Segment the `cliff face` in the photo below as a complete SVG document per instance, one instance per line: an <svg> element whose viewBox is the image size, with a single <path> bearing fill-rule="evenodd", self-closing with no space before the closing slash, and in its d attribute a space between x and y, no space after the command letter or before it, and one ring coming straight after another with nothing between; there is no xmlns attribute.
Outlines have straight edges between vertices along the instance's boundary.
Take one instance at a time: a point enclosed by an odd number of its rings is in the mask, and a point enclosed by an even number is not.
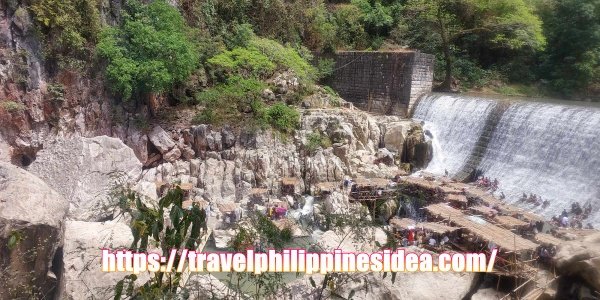
<svg viewBox="0 0 600 300"><path fill-rule="evenodd" d="M27 7L27 3L20 1L0 1L0 102L0 145L0 159L10 159L17 164L27 164L34 159L37 151L42 148L45 142L59 136L80 135L85 136L112 135L112 98L106 93L102 79L96 72L77 72L63 71L56 73L45 65L43 48L39 36ZM108 2L104 15L108 15L112 2ZM6 154L8 146L13 148Z"/></svg>
<svg viewBox="0 0 600 300"><path fill-rule="evenodd" d="M253 188L266 188L279 196L282 178L294 177L296 192L312 192L320 182L339 182L346 177L392 177L410 167L418 167L421 162L414 154L418 147L427 147L419 125L395 116L374 116L352 108L350 104L342 101L342 108L328 108L329 96L322 94L311 96L311 109L301 110L301 125L294 135L282 135L273 131L191 124L183 118L170 122L151 117L165 102L163 98L157 97L148 102L150 106L117 104L107 90L101 74L97 70L79 71L57 71L45 64L43 47L25 3L0 0L0 134L0 160L24 167L27 171L20 169L22 180L20 189L26 190L28 184L44 183L43 187L52 198L36 197L41 202L29 204L41 209L37 214L41 218L56 219L56 223L39 230L35 229L36 223L28 221L26 212L19 212L6 221L0 220L0 241L8 241L15 232L24 232L19 237L18 246L1 248L8 258L0 262L0 267L8 268L17 273L32 273L35 280L26 282L16 280L12 286L22 289L21 296L52 290L58 298L81 299L100 292L110 295L118 276L107 277L97 268L88 266L97 264L97 254L80 256L80 251L93 252L104 246L127 245L132 237L120 229L116 237L111 229L128 227L114 216L111 189L123 179L152 202L158 199L157 190L162 183L186 183L191 186L189 197L216 204L244 203ZM121 1L106 1L101 11L104 22L113 23ZM20 254L38 247L41 254L33 264L20 260ZM8 213L32 200L15 197L0 212ZM40 208L60 207L61 214ZM109 225L110 231L95 230ZM168 108L178 114L179 108ZM48 235L42 243L40 235ZM0 189L4 187L0 177Z"/></svg>

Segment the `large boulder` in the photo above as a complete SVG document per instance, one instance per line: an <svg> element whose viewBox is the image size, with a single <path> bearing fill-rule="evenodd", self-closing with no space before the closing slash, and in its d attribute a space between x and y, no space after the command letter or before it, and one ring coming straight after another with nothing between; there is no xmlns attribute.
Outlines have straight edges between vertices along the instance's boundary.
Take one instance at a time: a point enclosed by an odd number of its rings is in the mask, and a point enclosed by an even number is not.
<svg viewBox="0 0 600 300"><path fill-rule="evenodd" d="M125 277L129 273L117 272L101 272L101 248L116 249L130 247L133 240L131 230L126 224L118 222L93 222L67 221L64 235L63 262L62 277L59 295L59 299L112 299L114 295L114 288L117 282ZM138 282L142 283L150 277L145 273L140 273Z"/></svg>
<svg viewBox="0 0 600 300"><path fill-rule="evenodd" d="M588 285L596 290L600 290L600 233L595 233L585 237L582 239L566 242L562 244L555 258L557 269L561 275L574 276L578 276L584 280Z"/></svg>
<svg viewBox="0 0 600 300"><path fill-rule="evenodd" d="M153 145L159 150L161 154L167 153L176 146L175 142L171 138L169 134L163 129L157 125L148 133L148 138Z"/></svg>
<svg viewBox="0 0 600 300"><path fill-rule="evenodd" d="M383 125L385 132L383 139L384 146L391 151L397 152L400 157L404 148L404 143L408 133L408 129L411 125L411 123L407 121L408 122L391 122Z"/></svg>
<svg viewBox="0 0 600 300"><path fill-rule="evenodd" d="M352 204L349 201L349 197L348 193L343 193L335 191L325 197L324 207L327 212L333 214L346 214L350 213Z"/></svg>
<svg viewBox="0 0 600 300"><path fill-rule="evenodd" d="M0 299L21 299L52 298L53 293L56 289L57 281L57 266L53 265L56 252L61 245L63 230L63 222L69 207L67 200L37 177L20 168L0 161L0 271Z"/></svg>
<svg viewBox="0 0 600 300"><path fill-rule="evenodd" d="M132 149L125 145L121 140L104 136L90 138L77 137L69 139L59 140L38 152L37 159L28 167L29 171L41 178L70 202L69 217L74 220L91 221L101 221L111 219L113 214L113 210L116 206L116 199L110 195L118 185L126 184L137 180L141 173L142 165L135 155Z"/></svg>
<svg viewBox="0 0 600 300"><path fill-rule="evenodd" d="M432 156L432 146L431 141L426 141L424 133L422 127L419 125L413 125L413 127L409 130L408 135L405 141L402 161L410 164L416 168L425 168L431 160Z"/></svg>

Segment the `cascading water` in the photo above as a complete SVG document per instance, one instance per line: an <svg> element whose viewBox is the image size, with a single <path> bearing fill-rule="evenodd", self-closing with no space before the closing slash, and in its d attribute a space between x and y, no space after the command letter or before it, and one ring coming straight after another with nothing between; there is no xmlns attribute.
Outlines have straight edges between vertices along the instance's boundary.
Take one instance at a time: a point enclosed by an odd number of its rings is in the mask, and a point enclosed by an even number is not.
<svg viewBox="0 0 600 300"><path fill-rule="evenodd" d="M513 101L506 109L492 131L491 137L485 149L481 149L482 160L477 167L485 176L498 179L500 183L500 190L505 193L508 202L517 202L523 192L536 194L551 202L548 208L536 208L537 212L549 217L569 208L574 201L582 204L591 203L594 209L591 217L586 221L600 226L600 142L600 108L551 103L519 101ZM437 152L434 146L433 160L427 171L441 175L446 168L453 176L464 166L481 135L491 107L500 103L494 100L462 96L433 95L423 99L416 109L414 118L425 121L425 128L429 127L434 140L438 140L440 148ZM534 209L531 204L518 203L530 209Z"/></svg>
<svg viewBox="0 0 600 300"><path fill-rule="evenodd" d="M413 118L424 121L424 130L430 131L433 149L433 157L426 171L437 174L444 174L446 169L450 175L454 175L460 171L468 159L484 129L487 118L496 105L495 101L471 97L463 97L448 95L433 95L422 99L416 108Z"/></svg>
<svg viewBox="0 0 600 300"><path fill-rule="evenodd" d="M512 104L504 113L489 144L479 168L489 178L498 178L502 189L510 201L516 201L523 192L537 194L550 201L550 207L537 211L547 216L558 213L576 201L583 205L589 203L598 208L600 196L600 109L587 107L522 102ZM600 223L599 215L595 214L589 221Z"/></svg>

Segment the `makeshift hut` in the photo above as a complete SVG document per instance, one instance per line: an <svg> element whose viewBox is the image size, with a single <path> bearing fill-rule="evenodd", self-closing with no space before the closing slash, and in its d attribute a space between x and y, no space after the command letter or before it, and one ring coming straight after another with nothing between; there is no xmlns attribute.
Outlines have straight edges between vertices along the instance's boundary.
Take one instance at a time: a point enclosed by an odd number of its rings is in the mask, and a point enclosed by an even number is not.
<svg viewBox="0 0 600 300"><path fill-rule="evenodd" d="M287 177L282 179L281 184L281 191L283 195L294 195L296 192L296 187L300 182L299 178L293 177Z"/></svg>

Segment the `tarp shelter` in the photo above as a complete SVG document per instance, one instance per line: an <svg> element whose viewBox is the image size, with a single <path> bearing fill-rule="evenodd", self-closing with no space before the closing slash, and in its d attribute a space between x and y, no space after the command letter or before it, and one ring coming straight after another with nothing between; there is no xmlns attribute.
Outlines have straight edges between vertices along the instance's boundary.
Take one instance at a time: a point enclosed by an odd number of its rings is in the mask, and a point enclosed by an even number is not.
<svg viewBox="0 0 600 300"><path fill-rule="evenodd" d="M557 246L561 245L564 241L549 234L539 233L535 235L535 240L541 244L548 244Z"/></svg>
<svg viewBox="0 0 600 300"><path fill-rule="evenodd" d="M287 178L283 178L281 182L282 186L281 185L282 190L282 194L287 195L293 195L295 192L295 188L300 182L301 181L297 178L293 177L285 177Z"/></svg>
<svg viewBox="0 0 600 300"><path fill-rule="evenodd" d="M512 217L510 216L496 216L494 219L496 222L507 227L516 227L525 226L529 224L529 223L523 221Z"/></svg>
<svg viewBox="0 0 600 300"><path fill-rule="evenodd" d="M208 202L204 200L187 200L182 202L182 208L187 209L191 207L194 203L198 205L201 209L204 209L207 205L208 207Z"/></svg>
<svg viewBox="0 0 600 300"><path fill-rule="evenodd" d="M476 212L487 216L491 215L495 215L499 212L498 211L489 207L483 206L476 206L468 208Z"/></svg>
<svg viewBox="0 0 600 300"><path fill-rule="evenodd" d="M238 206L239 205L237 203L229 202L226 203L218 203L217 206L220 212L225 213L229 213L234 211Z"/></svg>
<svg viewBox="0 0 600 300"><path fill-rule="evenodd" d="M268 189L266 188L252 188L250 191L249 195L252 196L258 196L263 195L268 193Z"/></svg>
<svg viewBox="0 0 600 300"><path fill-rule="evenodd" d="M358 178L354 180L360 190L361 187L371 187L382 188L386 188L390 182L390 180L389 179L381 178Z"/></svg>
<svg viewBox="0 0 600 300"><path fill-rule="evenodd" d="M447 200L450 201L454 202L463 203L465 204L468 203L468 198L467 200L466 196L458 194L448 194L446 197Z"/></svg>
<svg viewBox="0 0 600 300"><path fill-rule="evenodd" d="M443 224L430 222L420 222L418 223L414 220L406 218L394 218L390 220L390 225L395 228L400 229L408 229L409 227L414 228L421 228L424 230L432 232L441 234L458 230L460 228L448 226Z"/></svg>
<svg viewBox="0 0 600 300"><path fill-rule="evenodd" d="M447 220L461 227L480 238L489 242L492 242L500 247L504 251L515 251L531 250L536 249L538 245L508 230L487 222L483 219L466 216L459 210L453 208L445 204L434 204L426 207L425 208L429 213Z"/></svg>

